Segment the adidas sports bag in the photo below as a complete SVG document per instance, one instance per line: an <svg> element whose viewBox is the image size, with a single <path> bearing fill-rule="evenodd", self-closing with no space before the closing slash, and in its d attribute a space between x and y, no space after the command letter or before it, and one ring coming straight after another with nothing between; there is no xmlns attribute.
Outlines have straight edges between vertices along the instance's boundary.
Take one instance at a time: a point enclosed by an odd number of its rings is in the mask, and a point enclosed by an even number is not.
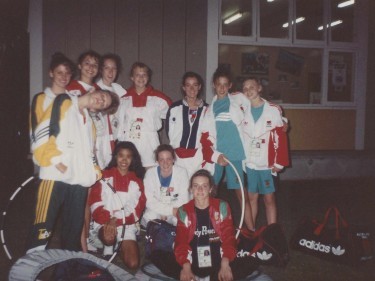
<svg viewBox="0 0 375 281"><path fill-rule="evenodd" d="M243 229L242 228L237 241L237 257L239 258L250 255L257 259L260 265L265 265L284 266L288 263L289 257L288 245L286 237L282 228L280 224L274 223L267 226L264 226L253 232Z"/></svg>
<svg viewBox="0 0 375 281"><path fill-rule="evenodd" d="M357 239L352 231L350 231L348 223L344 220L336 207L329 207L322 222L306 217L300 221L291 239L290 244L291 248L301 251L320 258L340 263L355 265L361 261L361 250L359 246L364 243L357 244ZM328 223L333 214L334 215L333 224Z"/></svg>

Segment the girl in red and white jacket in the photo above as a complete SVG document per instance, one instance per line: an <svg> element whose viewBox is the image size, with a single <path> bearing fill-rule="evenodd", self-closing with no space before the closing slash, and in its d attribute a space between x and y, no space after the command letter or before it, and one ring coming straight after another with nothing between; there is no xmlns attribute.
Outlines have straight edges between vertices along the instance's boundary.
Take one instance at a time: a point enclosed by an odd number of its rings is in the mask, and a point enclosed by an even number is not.
<svg viewBox="0 0 375 281"><path fill-rule="evenodd" d="M162 251L155 251L151 256L151 261L165 274L178 280L187 281L196 280L210 276L210 280L219 280L228 281L241 279L249 275L257 268L258 264L254 257L249 256L241 258L236 258L236 242L232 217L228 203L222 200L211 197L211 193L214 186L214 181L211 175L207 170L202 169L195 172L192 176L189 189L194 199L179 208L177 214L178 221L176 231L176 237L174 247L174 255L168 252Z"/></svg>
<svg viewBox="0 0 375 281"><path fill-rule="evenodd" d="M269 102L261 98L260 94L262 90L261 84L255 79L246 79L243 84L243 91L251 103L251 107L245 112L245 119L243 123L244 138L246 158L246 170L248 182L248 196L251 206L254 224L257 216L258 206L258 198L259 194L263 194L266 210L267 224L276 223L276 206L274 193L275 189L273 177L276 173L281 171L284 167L289 165L288 143L285 126L282 115L281 108L277 105Z"/></svg>
<svg viewBox="0 0 375 281"><path fill-rule="evenodd" d="M126 95L122 97L118 112L119 126L117 137L118 141L129 141L134 143L140 153L144 167L148 168L156 165L155 159L153 158L154 152L160 143L158 132L162 127L162 119L165 119L168 109L172 102L170 98L163 93L153 88L149 83L151 79L152 70L146 64L139 62L135 62L131 68L131 79L134 85L128 89Z"/></svg>
<svg viewBox="0 0 375 281"><path fill-rule="evenodd" d="M90 228L90 243L99 248L104 246L104 255L112 254L113 248L117 241L123 239L120 246L123 260L125 265L129 268L134 269L139 266L139 250L136 238L138 231L137 223L139 220L145 207L146 199L142 180L144 176L145 171L142 165L139 153L133 144L129 142L119 142L115 148L114 155L108 169L103 171L103 180L98 182L93 186L89 196L89 203L92 215L93 221ZM123 234L123 217L125 214L125 231ZM124 208L124 215L122 210Z"/></svg>

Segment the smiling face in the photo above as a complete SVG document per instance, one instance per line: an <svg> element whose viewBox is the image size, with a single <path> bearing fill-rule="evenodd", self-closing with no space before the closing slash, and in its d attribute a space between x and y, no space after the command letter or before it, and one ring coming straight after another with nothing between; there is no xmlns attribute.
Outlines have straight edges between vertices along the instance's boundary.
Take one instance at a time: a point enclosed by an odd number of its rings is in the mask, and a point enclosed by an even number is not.
<svg viewBox="0 0 375 281"><path fill-rule="evenodd" d="M117 67L116 62L112 59L106 59L103 64L101 71L102 71L102 79L105 85L107 86L111 86L111 85L114 81L116 79L117 73Z"/></svg>
<svg viewBox="0 0 375 281"><path fill-rule="evenodd" d="M89 101L88 110L92 111L93 112L97 112L106 109L110 106L111 102L111 98L109 94L105 92L101 91L95 91L87 94L86 95L90 94L89 95Z"/></svg>
<svg viewBox="0 0 375 281"><path fill-rule="evenodd" d="M249 80L245 80L243 84L243 92L247 97L250 101L259 99L260 97L260 93L262 89L262 87L256 80L252 79L247 79Z"/></svg>
<svg viewBox="0 0 375 281"><path fill-rule="evenodd" d="M131 150L127 149L120 149L117 155L116 156L116 162L117 168L121 175L124 175L128 173L133 157Z"/></svg>
<svg viewBox="0 0 375 281"><path fill-rule="evenodd" d="M92 84L95 77L97 76L98 72L99 63L97 59L91 56L86 56L78 66L78 67L80 71L80 80L88 84Z"/></svg>
<svg viewBox="0 0 375 281"><path fill-rule="evenodd" d="M169 151L168 151L165 150L158 153L158 157L157 161L160 167L160 169L163 175L170 175L172 172L174 161L174 159L172 153Z"/></svg>
<svg viewBox="0 0 375 281"><path fill-rule="evenodd" d="M232 84L227 77L221 76L222 77L218 77L214 82L213 86L218 99L221 99L227 96L228 93L230 88L232 87Z"/></svg>
<svg viewBox="0 0 375 281"><path fill-rule="evenodd" d="M184 84L182 87L187 99L191 99L195 100L197 97L201 88L201 86L199 83L199 82L196 77L187 77L184 82Z"/></svg>
<svg viewBox="0 0 375 281"><path fill-rule="evenodd" d="M132 82L133 80L134 85L137 90L141 90L143 91L146 87L148 83L149 79L148 75L147 70L146 68L137 67L133 70L131 78Z"/></svg>
<svg viewBox="0 0 375 281"><path fill-rule="evenodd" d="M56 94L65 92L65 87L69 84L72 74L70 68L62 64L60 64L51 71L50 71L49 75L52 79L52 91Z"/></svg>
<svg viewBox="0 0 375 281"><path fill-rule="evenodd" d="M195 176L192 180L191 187L191 191L193 195L194 200L205 201L205 200L209 200L211 189L212 191L212 186L210 186L210 184L209 179L205 176Z"/></svg>

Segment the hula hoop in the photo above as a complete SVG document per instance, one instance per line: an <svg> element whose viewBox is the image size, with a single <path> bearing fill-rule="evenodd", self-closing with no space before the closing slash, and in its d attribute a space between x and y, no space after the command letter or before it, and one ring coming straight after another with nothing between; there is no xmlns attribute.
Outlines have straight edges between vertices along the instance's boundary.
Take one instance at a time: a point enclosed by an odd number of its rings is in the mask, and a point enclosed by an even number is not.
<svg viewBox="0 0 375 281"><path fill-rule="evenodd" d="M240 176L238 173L238 172L234 166L228 159L224 157L224 160L231 166L235 173L240 184L241 189L242 201L241 219L240 220L239 226L236 233L235 238L237 239L240 233L243 223L244 219L245 207L245 197L243 184Z"/></svg>
<svg viewBox="0 0 375 281"><path fill-rule="evenodd" d="M14 199L21 190L30 182L35 179L37 178L33 176L31 176L26 180L18 187L17 188L11 196L9 200L7 205L2 214L2 219L0 233L2 245L5 252L9 260L12 260L12 256L6 244L5 237L5 220L7 213L8 210Z"/></svg>
<svg viewBox="0 0 375 281"><path fill-rule="evenodd" d="M125 214L124 205L121 199L121 198L113 186L108 182L102 179L100 181L106 186L112 190L112 191L116 196L119 202L120 202L122 215L122 232L120 237L120 241L118 241L117 248L116 250L108 261L110 263L111 263L117 254L119 250L121 242L124 240L126 224L125 218Z"/></svg>

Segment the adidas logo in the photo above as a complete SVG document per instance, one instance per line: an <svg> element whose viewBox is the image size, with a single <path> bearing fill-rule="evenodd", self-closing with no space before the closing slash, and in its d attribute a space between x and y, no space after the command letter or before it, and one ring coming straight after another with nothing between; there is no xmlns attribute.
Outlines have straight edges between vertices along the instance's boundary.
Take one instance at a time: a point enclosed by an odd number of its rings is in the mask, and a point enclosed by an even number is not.
<svg viewBox="0 0 375 281"><path fill-rule="evenodd" d="M237 252L237 257L245 257L249 255L250 253L249 252L242 249L241 250Z"/></svg>
<svg viewBox="0 0 375 281"><path fill-rule="evenodd" d="M268 253L265 251L261 252L263 253L257 252L252 254L251 256L252 256L259 259L263 261L266 261L272 258L272 253ZM250 252L242 249L241 250L237 252L237 257L245 257L250 255Z"/></svg>
<svg viewBox="0 0 375 281"><path fill-rule="evenodd" d="M38 238L38 240L43 240L48 238L51 234L51 232L49 232L45 229L39 229Z"/></svg>
<svg viewBox="0 0 375 281"><path fill-rule="evenodd" d="M256 254L259 259L265 261L269 260L272 256L272 253L268 253L265 251L264 251L261 253L257 252Z"/></svg>
<svg viewBox="0 0 375 281"><path fill-rule="evenodd" d="M339 256L344 254L346 250L339 245L337 248L333 247L322 244L313 240L310 241L305 239L301 239L299 242L299 245L308 248L312 250L319 251L325 253L330 253L332 249L332 252L333 254Z"/></svg>
<svg viewBox="0 0 375 281"><path fill-rule="evenodd" d="M340 244L337 248L332 247L332 253L335 255L340 256L344 254L345 253L345 249L341 249L341 248Z"/></svg>

